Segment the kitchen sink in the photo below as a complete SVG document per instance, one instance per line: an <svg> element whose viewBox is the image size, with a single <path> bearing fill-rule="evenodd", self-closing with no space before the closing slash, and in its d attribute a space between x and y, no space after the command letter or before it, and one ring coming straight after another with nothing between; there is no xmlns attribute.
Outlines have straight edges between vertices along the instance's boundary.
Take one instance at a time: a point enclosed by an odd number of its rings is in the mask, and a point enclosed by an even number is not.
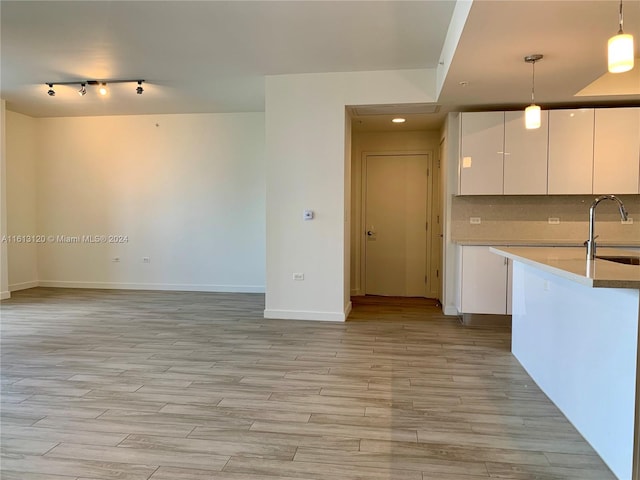
<svg viewBox="0 0 640 480"><path fill-rule="evenodd" d="M640 265L640 256L621 256L605 255L600 256L596 256L596 258L628 265Z"/></svg>

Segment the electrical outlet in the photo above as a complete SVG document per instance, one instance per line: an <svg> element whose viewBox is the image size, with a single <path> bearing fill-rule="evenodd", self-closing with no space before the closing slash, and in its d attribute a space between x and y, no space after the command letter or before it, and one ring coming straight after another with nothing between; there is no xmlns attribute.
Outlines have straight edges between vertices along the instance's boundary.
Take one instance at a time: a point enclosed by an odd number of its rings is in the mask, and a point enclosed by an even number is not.
<svg viewBox="0 0 640 480"><path fill-rule="evenodd" d="M150 257L142 257L142 262L145 263L150 263Z"/></svg>
<svg viewBox="0 0 640 480"><path fill-rule="evenodd" d="M304 279L304 273L293 273L293 280L298 281L303 281Z"/></svg>
<svg viewBox="0 0 640 480"><path fill-rule="evenodd" d="M556 217L549 217L548 219L548 223L552 225L555 225L560 224L560 218Z"/></svg>
<svg viewBox="0 0 640 480"><path fill-rule="evenodd" d="M633 218L630 218L630 217L625 221L626 220L621 220L621 224L630 225L634 224L633 223Z"/></svg>
<svg viewBox="0 0 640 480"><path fill-rule="evenodd" d="M475 224L473 225L481 224L481 217L470 217L470 224Z"/></svg>

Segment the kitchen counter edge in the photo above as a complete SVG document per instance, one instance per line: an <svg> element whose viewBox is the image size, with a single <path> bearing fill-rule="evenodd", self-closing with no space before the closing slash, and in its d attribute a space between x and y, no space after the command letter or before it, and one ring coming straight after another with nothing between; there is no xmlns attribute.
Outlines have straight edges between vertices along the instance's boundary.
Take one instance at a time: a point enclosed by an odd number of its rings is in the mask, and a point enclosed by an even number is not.
<svg viewBox="0 0 640 480"><path fill-rule="evenodd" d="M587 261L584 247L557 248L545 246L517 247L496 247L489 248L494 253L528 265L589 287L600 288L613 288L640 289L640 266L634 265L625 265L601 259ZM603 255L629 255L634 253L622 249L607 247L601 247L598 252Z"/></svg>

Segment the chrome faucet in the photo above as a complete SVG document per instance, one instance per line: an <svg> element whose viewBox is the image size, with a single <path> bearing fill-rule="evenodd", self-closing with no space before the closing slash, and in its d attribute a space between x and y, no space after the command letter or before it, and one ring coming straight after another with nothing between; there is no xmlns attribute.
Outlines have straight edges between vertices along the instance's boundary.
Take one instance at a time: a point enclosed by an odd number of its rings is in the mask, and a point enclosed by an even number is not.
<svg viewBox="0 0 640 480"><path fill-rule="evenodd" d="M598 237L594 236L595 230L595 211L598 204L604 200L611 200L617 202L621 217L623 221L627 221L628 215L623 203L619 198L614 195L603 195L596 198L591 204L589 212L589 238L585 243L587 250L587 254L586 256L587 260L594 260L596 257L596 246L595 239Z"/></svg>

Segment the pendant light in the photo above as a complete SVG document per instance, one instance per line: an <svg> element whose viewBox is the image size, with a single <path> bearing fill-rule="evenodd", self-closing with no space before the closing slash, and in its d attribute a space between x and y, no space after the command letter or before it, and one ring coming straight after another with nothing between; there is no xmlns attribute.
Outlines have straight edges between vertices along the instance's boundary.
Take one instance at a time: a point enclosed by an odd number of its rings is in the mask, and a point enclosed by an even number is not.
<svg viewBox="0 0 640 480"><path fill-rule="evenodd" d="M541 54L532 54L524 57L524 62L532 64L532 76L531 105L525 109L525 123L526 129L538 129L541 125L541 107L535 104L534 92L535 88L535 62L541 60L544 56Z"/></svg>
<svg viewBox="0 0 640 480"><path fill-rule="evenodd" d="M621 73L633 69L634 65L634 40L632 35L623 33L623 11L622 0L620 0L619 13L619 32L608 40L608 71L612 73Z"/></svg>

